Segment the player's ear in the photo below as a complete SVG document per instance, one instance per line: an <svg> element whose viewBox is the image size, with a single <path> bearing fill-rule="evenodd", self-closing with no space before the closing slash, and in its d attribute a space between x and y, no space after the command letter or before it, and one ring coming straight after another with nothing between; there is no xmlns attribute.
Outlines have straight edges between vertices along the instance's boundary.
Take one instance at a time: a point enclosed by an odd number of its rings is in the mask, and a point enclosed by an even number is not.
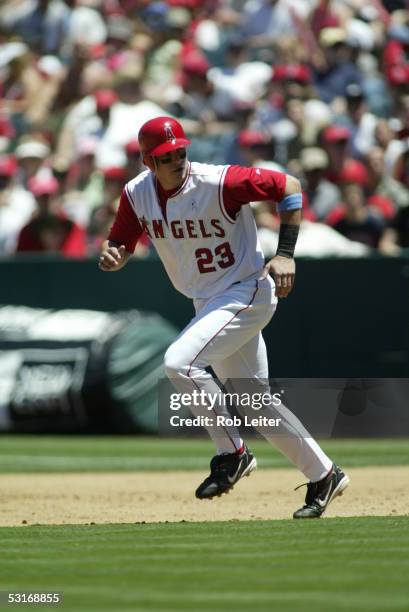
<svg viewBox="0 0 409 612"><path fill-rule="evenodd" d="M154 172L155 170L155 165L153 159L153 157L148 155L144 155L146 156L143 156L143 161L144 165L148 167L150 170Z"/></svg>

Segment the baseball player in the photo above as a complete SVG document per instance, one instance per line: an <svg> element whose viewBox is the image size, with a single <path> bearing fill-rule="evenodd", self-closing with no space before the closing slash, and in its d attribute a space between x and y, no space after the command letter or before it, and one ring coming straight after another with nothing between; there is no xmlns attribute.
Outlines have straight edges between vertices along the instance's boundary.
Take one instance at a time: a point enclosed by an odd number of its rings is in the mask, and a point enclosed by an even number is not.
<svg viewBox="0 0 409 612"><path fill-rule="evenodd" d="M210 365L220 382L250 380L255 389L268 390L268 366L266 348L261 332L274 314L278 299L287 297L292 289L295 273L294 252L301 218L302 196L298 180L287 174L257 168L211 165L187 161L187 148L190 143L180 123L170 117L158 117L145 123L140 130L138 139L146 170L125 184L116 218L107 240L103 245L99 261L100 269L107 272L120 270L131 257L138 239L145 233L149 236L175 288L193 300L196 314L165 353L165 371L180 393L200 393L203 400L190 407L195 416L204 417L212 414L215 418L203 422L218 451L210 462L210 474L196 490L196 498L208 499L228 493L239 479L250 474L257 464L254 455L244 443L237 428L225 419L230 415L223 401L211 402L205 399L220 396L220 387L208 369ZM294 518L319 518L334 498L342 493L349 483L347 475L333 463L290 411L282 405L274 410L281 416L280 432L264 424L256 427L264 437L278 448L308 479L305 505L294 513ZM276 201L281 220L277 253L265 266L249 201L271 200Z"/></svg>

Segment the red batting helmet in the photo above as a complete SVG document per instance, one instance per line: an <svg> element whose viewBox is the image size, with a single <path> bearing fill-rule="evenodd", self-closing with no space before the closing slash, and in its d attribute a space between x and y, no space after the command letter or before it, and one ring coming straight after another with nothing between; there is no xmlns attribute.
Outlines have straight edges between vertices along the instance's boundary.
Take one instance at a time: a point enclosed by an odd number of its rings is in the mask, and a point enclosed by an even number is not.
<svg viewBox="0 0 409 612"><path fill-rule="evenodd" d="M153 119L145 123L140 129L138 137L142 155L159 156L176 149L185 147L191 143L187 138L182 125L177 121L171 117L166 116L162 116Z"/></svg>

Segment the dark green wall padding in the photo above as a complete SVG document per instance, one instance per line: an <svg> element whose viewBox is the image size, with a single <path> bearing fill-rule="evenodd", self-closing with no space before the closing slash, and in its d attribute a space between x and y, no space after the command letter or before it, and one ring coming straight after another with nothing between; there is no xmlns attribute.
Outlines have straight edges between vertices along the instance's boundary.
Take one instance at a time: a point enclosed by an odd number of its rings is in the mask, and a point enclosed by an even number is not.
<svg viewBox="0 0 409 612"><path fill-rule="evenodd" d="M276 314L264 333L269 352L270 376L289 377L409 377L409 257L395 258L374 257L359 259L342 259L298 260L295 288L288 299L281 300ZM156 258L132 261L122 270L116 273L103 273L98 269L96 260L63 260L50 257L22 256L0 261L0 303L53 308L85 308L113 311L134 308L158 313L181 330L194 314L192 303L172 287L160 262Z"/></svg>
<svg viewBox="0 0 409 612"><path fill-rule="evenodd" d="M157 432L158 426L157 391L157 380L165 376L163 365L163 356L167 348L175 338L177 334L175 328L160 317L155 315L147 316L137 324L130 325L122 331L114 341L110 350L107 367L108 375L107 387L114 404L117 408L110 413L115 421L114 429L116 433L143 432L152 434Z"/></svg>

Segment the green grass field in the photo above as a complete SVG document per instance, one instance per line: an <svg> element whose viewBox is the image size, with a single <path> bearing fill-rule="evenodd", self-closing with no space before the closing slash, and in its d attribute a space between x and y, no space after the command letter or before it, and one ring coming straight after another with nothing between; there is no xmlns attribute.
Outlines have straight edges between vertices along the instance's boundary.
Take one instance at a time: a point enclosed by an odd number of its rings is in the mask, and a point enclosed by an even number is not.
<svg viewBox="0 0 409 612"><path fill-rule="evenodd" d="M59 608L66 610L176 610L323 610L361 610L408 611L409 598L409 519L401 518L334 519L303 523L292 521L230 523L41 527L0 529L2 545L0 586L2 590L23 591L58 591L63 593L64 601Z"/></svg>
<svg viewBox="0 0 409 612"><path fill-rule="evenodd" d="M63 592L64 600L60 606L40 609L83 611L159 610L164 611L189 610L228 611L232 610L298 611L409 611L409 516L391 517L334 518L315 521L251 521L216 523L193 523L0 527L0 591ZM206 441L176 441L148 438L2 437L0 441L0 472L127 471L202 468L207 465L213 447ZM408 440L387 441L328 441L323 442L323 447L345 466L401 465L409 463ZM266 443L255 441L252 445L260 460L261 468L288 465ZM17 605L18 610L33 610L32 606Z"/></svg>
<svg viewBox="0 0 409 612"><path fill-rule="evenodd" d="M161 439L153 437L130 437L20 436L0 436L0 472L6 473L19 472L26 472L143 471L150 471L202 469L208 466L209 460L213 452L213 444L206 439L186 440ZM355 467L377 465L409 465L409 443L407 439L387 440L361 440L324 440L321 447L344 467ZM256 454L261 468L290 467L288 461L272 447L263 440L256 439L248 444Z"/></svg>

